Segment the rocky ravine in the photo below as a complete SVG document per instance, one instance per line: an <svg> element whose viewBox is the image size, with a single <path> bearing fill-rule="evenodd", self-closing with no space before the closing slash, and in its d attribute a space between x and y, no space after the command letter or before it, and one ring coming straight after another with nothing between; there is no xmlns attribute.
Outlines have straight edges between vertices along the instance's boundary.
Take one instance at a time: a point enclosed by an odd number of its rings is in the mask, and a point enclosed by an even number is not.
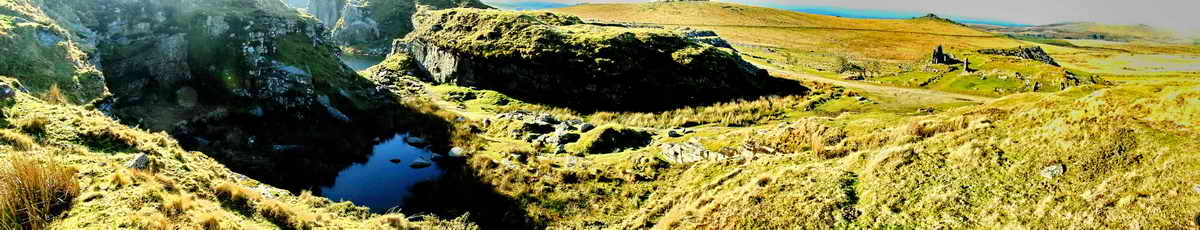
<svg viewBox="0 0 1200 230"><path fill-rule="evenodd" d="M56 84L71 103L91 104L130 125L157 131L168 131L190 150L201 150L240 172L253 176L271 175L279 178L258 178L266 182L295 190L315 184L288 186L294 183L330 182L339 169L369 154L375 138L393 136L398 120L409 119L411 113L392 102L390 95L340 62L338 51L320 22L274 0L98 0L77 2L52 1L18 2L0 8L6 36L0 36L0 50L30 50L33 54L0 66L0 74L20 79L26 90L34 94L49 92ZM303 176L275 173L283 166L301 168L296 172L313 174ZM46 66L49 71L27 66ZM21 27L7 30L9 24ZM327 141L334 136L341 141Z"/></svg>
<svg viewBox="0 0 1200 230"><path fill-rule="evenodd" d="M804 92L803 87L793 82L770 77L767 72L751 65L729 51L693 41L674 31L650 28L633 28L587 24L576 17L549 13L525 13L470 9L420 11L414 18L415 30L404 39L396 41L393 55L411 55L427 81L477 87L499 91L519 99L586 110L652 110L757 96L781 92Z"/></svg>

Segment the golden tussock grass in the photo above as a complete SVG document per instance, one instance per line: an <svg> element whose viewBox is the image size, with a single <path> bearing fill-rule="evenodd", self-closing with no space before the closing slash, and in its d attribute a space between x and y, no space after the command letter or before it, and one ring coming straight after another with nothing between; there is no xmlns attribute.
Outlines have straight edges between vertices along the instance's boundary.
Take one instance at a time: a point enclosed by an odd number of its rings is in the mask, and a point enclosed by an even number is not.
<svg viewBox="0 0 1200 230"><path fill-rule="evenodd" d="M65 95L63 93L57 83L55 83L45 92L40 95L39 98L48 103L53 104L65 104L70 102L69 98Z"/></svg>
<svg viewBox="0 0 1200 230"><path fill-rule="evenodd" d="M5 159L6 164L0 166L0 228L7 229L43 229L53 218L69 209L74 198L79 195L80 189L76 177L76 170L53 161L41 161L25 158L30 156L11 156Z"/></svg>
<svg viewBox="0 0 1200 230"><path fill-rule="evenodd" d="M297 208L293 205L281 202L273 199L259 201L255 209L267 219L277 224L290 227L296 229L309 229L314 228L318 218L317 214L310 213Z"/></svg>
<svg viewBox="0 0 1200 230"><path fill-rule="evenodd" d="M201 229L208 230L217 230L222 229L221 221L221 217L218 213L210 212L204 212L197 215L194 220L199 226Z"/></svg>
<svg viewBox="0 0 1200 230"><path fill-rule="evenodd" d="M230 205L242 207L250 207L251 202L258 201L262 196L256 192L235 183L226 181L213 188L214 190L214 194L220 199L229 203Z"/></svg>
<svg viewBox="0 0 1200 230"><path fill-rule="evenodd" d="M168 215L174 216L183 214L188 212L193 206L193 198L189 195L165 195L161 210Z"/></svg>
<svg viewBox="0 0 1200 230"><path fill-rule="evenodd" d="M843 54L855 57L891 61L920 59L937 45L954 44L969 48L997 48L1018 46L1019 41L957 25L934 20L877 19L856 19L810 14L777 9L716 2L682 2L678 3L610 4L585 4L549 10L555 12L576 15L586 19L623 22L645 23L669 26L681 26L713 30L723 38L733 43L770 47Z"/></svg>
<svg viewBox="0 0 1200 230"><path fill-rule="evenodd" d="M0 144L9 145L13 146L15 150L21 151L25 151L34 150L38 146L34 139L27 135L10 129L2 129L0 132Z"/></svg>
<svg viewBox="0 0 1200 230"><path fill-rule="evenodd" d="M50 124L50 119L45 116L35 116L31 117L13 120L12 123L16 128L17 127L23 131L31 133L44 131L46 127Z"/></svg>
<svg viewBox="0 0 1200 230"><path fill-rule="evenodd" d="M173 222L161 213L157 212L142 212L132 217L133 224L137 229L146 230L168 230L175 229Z"/></svg>

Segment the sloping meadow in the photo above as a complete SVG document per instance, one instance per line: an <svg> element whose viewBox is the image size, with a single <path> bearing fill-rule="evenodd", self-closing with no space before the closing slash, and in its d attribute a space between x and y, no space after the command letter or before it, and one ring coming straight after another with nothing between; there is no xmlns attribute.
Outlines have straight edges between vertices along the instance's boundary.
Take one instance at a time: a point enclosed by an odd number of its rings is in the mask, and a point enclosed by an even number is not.
<svg viewBox="0 0 1200 230"><path fill-rule="evenodd" d="M965 107L934 115L913 118L904 125L874 124L856 124L853 130L846 125L854 121L834 119L807 119L765 130L753 140L758 146L770 146L775 155L748 162L714 162L697 164L682 172L678 183L654 194L622 224L627 227L688 228L785 228L800 225L814 228L847 227L878 228L908 226L963 228L987 226L1067 228L1195 228L1200 220L1200 178L1194 172L1200 169L1196 123L1200 101L1196 99L1198 86L1192 83L1163 83L1149 86L1079 87L1057 94L1018 94L985 105Z"/></svg>

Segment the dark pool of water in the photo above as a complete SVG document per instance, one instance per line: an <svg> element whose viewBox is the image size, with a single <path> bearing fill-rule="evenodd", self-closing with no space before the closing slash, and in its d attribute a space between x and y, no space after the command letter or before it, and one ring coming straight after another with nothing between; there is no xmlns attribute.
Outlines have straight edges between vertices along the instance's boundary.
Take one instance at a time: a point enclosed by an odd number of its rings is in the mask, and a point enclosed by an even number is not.
<svg viewBox="0 0 1200 230"><path fill-rule="evenodd" d="M400 134L375 146L373 152L367 162L354 164L339 173L333 185L329 187L321 187L318 193L335 201L350 201L358 205L369 207L374 212L385 212L395 207L403 207L405 199L411 196L411 189L419 183L436 180L443 174L444 170L433 159L433 153L427 148L416 147L404 141L406 134ZM424 161L433 164L423 168L414 168L413 163L417 161Z"/></svg>
<svg viewBox="0 0 1200 230"><path fill-rule="evenodd" d="M371 56L345 55L341 57L342 62L356 71L362 71L383 61L385 57Z"/></svg>

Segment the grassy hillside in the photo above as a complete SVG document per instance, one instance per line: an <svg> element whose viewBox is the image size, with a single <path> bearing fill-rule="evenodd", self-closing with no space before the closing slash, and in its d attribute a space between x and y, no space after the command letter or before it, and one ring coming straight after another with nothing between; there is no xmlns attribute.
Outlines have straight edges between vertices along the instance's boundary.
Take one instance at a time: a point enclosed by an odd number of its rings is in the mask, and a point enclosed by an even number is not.
<svg viewBox="0 0 1200 230"><path fill-rule="evenodd" d="M1168 42L1187 43L1187 39L1172 31L1145 25L1120 25L1085 22L1076 22L1074 23L1061 23L1045 25L1018 27L1014 27L983 25L972 25L972 27L991 32L1003 34L1054 39L1093 39L1124 42L1136 41L1155 42Z"/></svg>
<svg viewBox="0 0 1200 230"><path fill-rule="evenodd" d="M967 27L938 20L923 19L901 20L855 19L809 14L776 9L712 2L675 2L669 3L625 4L585 4L549 10L555 12L567 13L594 20L643 23L661 25L673 25L714 30L725 39L742 46L758 46L794 50L798 52L814 52L879 60L897 61L918 59L938 45L952 45L964 48L995 48L1016 46L1021 44L1014 40L975 30Z"/></svg>
<svg viewBox="0 0 1200 230"><path fill-rule="evenodd" d="M378 215L348 202L337 203L306 193L296 195L235 173L203 153L184 151L175 140L164 133L153 133L122 125L95 110L79 106L51 104L24 93L16 93L13 97L0 100L0 110L5 116L0 119L0 190L0 228L41 226L50 229L298 229L325 228L345 229L470 228L468 223L434 220L421 221L398 214ZM55 205L19 206L41 196L21 196L33 191L45 191L40 194L56 194ZM37 178L60 178L64 176L74 181L56 180L63 185L48 183L44 186L24 185L17 180L33 181ZM147 160L144 168L132 168L127 165L143 153ZM4 85L17 84L12 78L0 77ZM30 186L17 188L25 193L9 193L11 186ZM46 207L32 210L12 207Z"/></svg>
<svg viewBox="0 0 1200 230"><path fill-rule="evenodd" d="M530 217L543 226L567 228L740 229L815 228L971 228L983 227L1034 228L1051 226L1069 228L1196 228L1200 186L1192 173L1200 161L1194 154L1200 129L1195 129L1200 106L1195 83L1170 82L1135 86L1084 86L1057 93L1024 93L981 105L968 106L928 115L908 115L889 113L846 113L831 117L806 115L755 120L736 126L694 126L695 132L678 137L656 136L654 145L638 149L576 157L571 155L540 153L519 141L493 135L491 144L471 161L484 181L517 200ZM693 143L730 158L686 164L667 164L659 144ZM811 106L794 106L790 114L804 111ZM594 114L588 121L605 123ZM648 118L653 114L629 114Z"/></svg>

